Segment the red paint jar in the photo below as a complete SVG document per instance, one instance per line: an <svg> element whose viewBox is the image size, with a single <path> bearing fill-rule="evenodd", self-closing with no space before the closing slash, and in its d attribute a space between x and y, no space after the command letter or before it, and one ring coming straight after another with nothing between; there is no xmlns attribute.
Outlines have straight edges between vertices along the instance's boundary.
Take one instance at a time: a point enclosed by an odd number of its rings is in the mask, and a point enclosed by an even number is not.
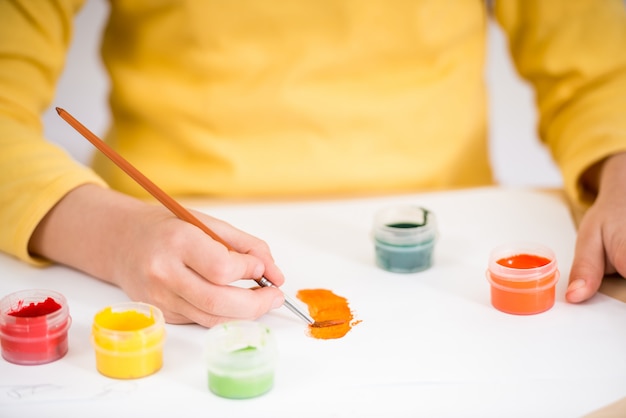
<svg viewBox="0 0 626 418"><path fill-rule="evenodd" d="M491 252L488 265L487 278L491 286L491 302L496 309L508 313L522 315L536 314L549 310L555 304L555 286L559 278L556 257L552 250L542 245L530 243L517 243L519 244L504 245L496 248Z"/></svg>
<svg viewBox="0 0 626 418"><path fill-rule="evenodd" d="M68 350L68 332L71 322L68 305L64 296L57 292L39 289L19 291L5 296L0 302L0 344L3 358L12 363L24 365L34 365L52 362L64 356Z"/></svg>

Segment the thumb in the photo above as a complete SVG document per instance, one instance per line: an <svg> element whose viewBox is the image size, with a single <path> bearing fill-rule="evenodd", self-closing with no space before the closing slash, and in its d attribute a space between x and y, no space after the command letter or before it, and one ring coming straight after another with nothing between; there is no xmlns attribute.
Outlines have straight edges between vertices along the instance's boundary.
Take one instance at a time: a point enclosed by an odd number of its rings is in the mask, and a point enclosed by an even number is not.
<svg viewBox="0 0 626 418"><path fill-rule="evenodd" d="M580 225L578 233L574 257L570 272L568 287L566 293L566 301L573 303L577 303L582 302L592 297L598 290L604 277L605 265L605 254L603 242L600 232L600 228L594 228L583 220Z"/></svg>

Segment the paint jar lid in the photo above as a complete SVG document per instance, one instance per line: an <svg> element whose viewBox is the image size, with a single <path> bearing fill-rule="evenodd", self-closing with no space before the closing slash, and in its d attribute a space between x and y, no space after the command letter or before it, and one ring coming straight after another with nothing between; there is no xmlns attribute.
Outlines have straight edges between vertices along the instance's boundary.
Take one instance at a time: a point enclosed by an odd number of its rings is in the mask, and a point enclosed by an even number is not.
<svg viewBox="0 0 626 418"><path fill-rule="evenodd" d="M227 322L211 328L206 334L205 355L209 381L209 389L219 396L238 399L256 397L270 390L273 385L275 364L277 359L277 350L275 341L271 330L263 324L253 321L240 320Z"/></svg>
<svg viewBox="0 0 626 418"><path fill-rule="evenodd" d="M488 264L488 270L492 276L499 277L514 282L525 282L534 281L557 271L557 263L555 253L548 247L537 243L527 242L515 242L500 245L494 248L490 254ZM505 262L519 256L539 258L546 261L534 264L531 267L527 266L520 268L521 266Z"/></svg>
<svg viewBox="0 0 626 418"><path fill-rule="evenodd" d="M373 235L374 239L392 245L415 245L432 242L437 238L437 229L436 218L434 213L422 207L413 205L400 205L387 207L380 210L376 213L374 218Z"/></svg>
<svg viewBox="0 0 626 418"><path fill-rule="evenodd" d="M113 352L118 354L132 352L138 352L149 349L155 346L161 347L165 335L164 318L161 310L154 306L143 302L121 302L107 307L99 311L94 317L92 328L92 341L98 350Z"/></svg>
<svg viewBox="0 0 626 418"><path fill-rule="evenodd" d="M71 324L68 304L65 297L58 292L45 289L29 289L15 292L3 297L0 301L0 341L2 349L2 356L8 361L18 364L44 364L58 359L64 356L68 350L68 341L67 334Z"/></svg>

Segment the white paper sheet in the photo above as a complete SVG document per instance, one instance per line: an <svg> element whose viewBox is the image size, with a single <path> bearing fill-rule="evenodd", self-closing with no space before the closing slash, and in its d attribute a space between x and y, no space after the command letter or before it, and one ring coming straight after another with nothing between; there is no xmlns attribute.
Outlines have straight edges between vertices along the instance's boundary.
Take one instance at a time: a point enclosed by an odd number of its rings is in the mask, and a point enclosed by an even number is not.
<svg viewBox="0 0 626 418"><path fill-rule="evenodd" d="M347 299L359 324L339 340L316 340L306 335L306 326L284 307L259 319L274 331L280 352L274 389L259 398L240 401L222 399L209 392L202 351L206 329L195 325L168 325L163 369L150 377L120 382L98 374L89 336L93 315L105 306L128 299L121 290L63 267L36 269L4 256L0 257L1 295L28 288L51 288L66 295L73 320L69 354L59 361L42 366L19 366L0 360L0 417L53 416L169 416L290 417L416 417L580 417L626 396L626 304L602 294L579 306L565 303L564 294L575 242L575 230L567 207L559 194L519 189L482 188L469 190L376 198L284 203L227 204L219 203L195 206L266 240L288 281L282 289L293 297L299 289L326 288ZM491 306L485 273L489 251L501 243L530 240L551 247L556 254L561 275L554 308L538 315L518 316L502 313ZM371 229L374 212L387 205L408 203L424 206L436 214L440 233L431 270L407 275L384 272L375 266Z"/></svg>

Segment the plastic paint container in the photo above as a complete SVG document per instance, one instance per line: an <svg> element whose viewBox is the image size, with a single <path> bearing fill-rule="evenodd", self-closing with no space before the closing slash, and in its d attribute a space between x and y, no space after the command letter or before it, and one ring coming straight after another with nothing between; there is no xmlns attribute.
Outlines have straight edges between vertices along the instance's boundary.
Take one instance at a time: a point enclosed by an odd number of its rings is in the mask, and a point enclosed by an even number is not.
<svg viewBox="0 0 626 418"><path fill-rule="evenodd" d="M415 206L395 206L383 209L376 213L374 220L373 233L375 248L376 264L381 268L390 272L403 273L410 273L422 271L432 267L433 252L437 235L436 219L433 213L421 207Z"/></svg>
<svg viewBox="0 0 626 418"><path fill-rule="evenodd" d="M130 379L143 377L155 373L163 366L163 346L165 338L165 328L163 314L159 309L149 304L137 302L126 302L113 305L102 310L95 315L92 327L92 344L95 349L96 362L97 370L102 374L109 377L121 379Z"/></svg>
<svg viewBox="0 0 626 418"><path fill-rule="evenodd" d="M24 365L34 365L48 363L64 357L68 350L68 333L71 323L68 304L64 296L55 291L40 289L19 291L5 296L0 302L0 340L3 358L12 363Z"/></svg>
<svg viewBox="0 0 626 418"><path fill-rule="evenodd" d="M267 392L273 387L274 379L274 372L277 355L276 344L270 329L259 323L252 321L232 321L211 328L207 333L205 352L206 363L208 371L208 388L215 394L224 398L241 399L257 397Z"/></svg>
<svg viewBox="0 0 626 418"><path fill-rule="evenodd" d="M555 286L559 278L556 257L552 250L542 245L530 243L518 243L496 247L490 254L487 272L487 278L491 286L491 302L496 309L508 313L522 315L536 314L549 310L555 303Z"/></svg>

